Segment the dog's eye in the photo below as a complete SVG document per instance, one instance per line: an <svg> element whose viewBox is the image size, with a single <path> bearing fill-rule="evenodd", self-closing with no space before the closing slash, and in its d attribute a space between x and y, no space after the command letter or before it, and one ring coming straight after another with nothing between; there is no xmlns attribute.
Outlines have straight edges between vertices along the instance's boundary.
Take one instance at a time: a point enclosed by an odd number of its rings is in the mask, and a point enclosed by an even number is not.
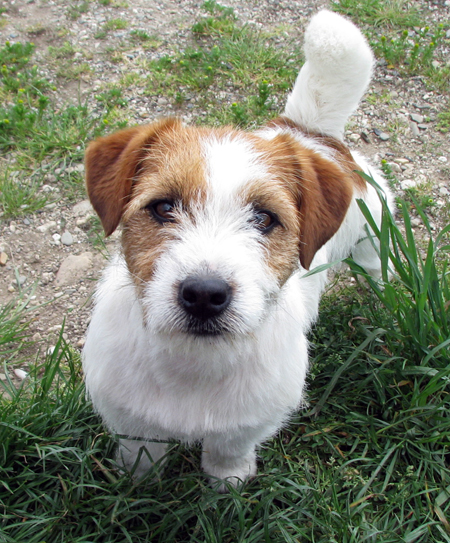
<svg viewBox="0 0 450 543"><path fill-rule="evenodd" d="M252 222L257 229L261 231L261 233L266 234L272 230L279 222L276 216L272 212L265 210L255 211L254 216L253 214Z"/></svg>
<svg viewBox="0 0 450 543"><path fill-rule="evenodd" d="M174 211L175 207L174 203L168 200L159 200L149 204L146 208L154 217L159 223L174 222Z"/></svg>

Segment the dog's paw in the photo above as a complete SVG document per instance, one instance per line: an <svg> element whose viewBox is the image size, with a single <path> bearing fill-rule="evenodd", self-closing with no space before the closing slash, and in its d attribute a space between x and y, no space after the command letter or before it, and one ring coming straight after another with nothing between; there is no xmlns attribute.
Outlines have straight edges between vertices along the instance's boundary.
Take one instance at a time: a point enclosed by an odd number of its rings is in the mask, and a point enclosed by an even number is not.
<svg viewBox="0 0 450 543"><path fill-rule="evenodd" d="M116 458L117 463L126 471L132 474L132 478L139 479L147 474L151 470L155 469L155 463L162 464L160 462L166 451L166 445L162 443L147 442L138 440L120 439L117 451Z"/></svg>
<svg viewBox="0 0 450 543"><path fill-rule="evenodd" d="M245 456L235 457L226 457L211 453L207 451L203 451L202 456L202 465L203 469L210 478L210 483L213 488L219 492L224 493L228 492L228 485L230 485L236 488L244 482L250 477L255 476L257 471L256 462L256 453L253 451ZM228 484L220 481L227 481Z"/></svg>

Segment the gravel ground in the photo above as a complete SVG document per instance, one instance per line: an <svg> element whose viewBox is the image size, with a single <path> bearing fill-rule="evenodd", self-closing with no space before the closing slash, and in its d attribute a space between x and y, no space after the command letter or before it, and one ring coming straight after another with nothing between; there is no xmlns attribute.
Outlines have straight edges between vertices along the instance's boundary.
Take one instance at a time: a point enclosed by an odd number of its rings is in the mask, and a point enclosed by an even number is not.
<svg viewBox="0 0 450 543"><path fill-rule="evenodd" d="M127 7L104 6L96 2L91 3L88 11L74 20L70 15L71 2L46 0L16 0L10 2L5 24L0 30L1 41L32 41L37 45L34 61L57 88L57 98L61 105L86 98L94 109L98 105L93 96L106 85L117 81L125 73L137 69L138 61L175 48L184 48L192 39L191 26L202 14L200 1L142 0L129 0ZM65 338L74 348L81 349L91 309L91 296L97 279L105 263L105 251L100 252L89 239L86 228L93 214L90 204L82 197L75 203L59 197L58 176L84 171L82 163L70 165L70 170L48 173L42 190L51 193L56 201L46 206L41 213L14 220L2 220L0 227L0 252L7 256L0 258L0 299L7 302L17 296L19 282L23 288L35 286L31 302L36 308L32 313L32 335L42 354L53 346L65 319ZM420 185L433 203L430 213L431 222L437 230L447 222L450 190L450 166L449 135L436 130L437 115L445 108L448 98L429 90L421 77L404 78L380 61L367 97L351 120L346 136L349 145L359 150L378 164L382 158L389 162L399 182L399 194L409 187ZM303 27L311 14L328 4L320 1L267 0L253 1L223 0L223 4L233 7L239 20L279 34L279 44L294 37L301 44ZM149 100L136 88L124 92L134 116L133 122L141 123L165 115L180 115L188 121L201 114L195 96L179 109L164 97ZM81 55L91 70L78 80L62 80L56 76L56 69L49 60L48 47L54 45L61 46L66 40L79 50L74 56ZM121 53L121 61L111 60L111 51L119 47L133 30L143 30L161 40L161 46L150 51L136 45ZM95 38L105 21L117 17L128 22L127 29L110 32L105 39ZM450 20L450 1L427 5L430 10L429 19ZM113 252L117 241L117 235L106 242L106 252ZM419 238L425 229L417 216L413 222ZM237 98L224 89L224 99L232 102ZM449 48L444 52L450 61ZM376 99L385 95L387 100Z"/></svg>

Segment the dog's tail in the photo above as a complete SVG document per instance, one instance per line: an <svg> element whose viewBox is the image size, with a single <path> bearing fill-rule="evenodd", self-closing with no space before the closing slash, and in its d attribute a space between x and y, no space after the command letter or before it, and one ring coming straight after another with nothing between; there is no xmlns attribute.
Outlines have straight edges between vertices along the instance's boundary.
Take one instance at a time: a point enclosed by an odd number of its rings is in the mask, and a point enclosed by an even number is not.
<svg viewBox="0 0 450 543"><path fill-rule="evenodd" d="M324 9L314 16L306 30L304 46L306 61L301 70L286 105L285 115L308 130L342 139L346 120L356 109L370 81L374 62L373 54L366 40L356 26L344 17Z"/></svg>

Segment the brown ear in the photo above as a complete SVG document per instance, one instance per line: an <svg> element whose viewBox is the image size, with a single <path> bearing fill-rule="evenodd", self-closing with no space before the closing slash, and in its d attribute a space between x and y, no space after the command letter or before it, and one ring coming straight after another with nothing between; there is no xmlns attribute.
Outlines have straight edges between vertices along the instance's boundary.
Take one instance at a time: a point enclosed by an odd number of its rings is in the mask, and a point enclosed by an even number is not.
<svg viewBox="0 0 450 543"><path fill-rule="evenodd" d="M148 125L140 126L120 131L106 137L99 138L91 143L86 150L85 157L86 184L89 197L94 208L101 220L106 236L112 234L117 227L121 219L124 207L130 198L133 180L138 172L143 158L163 132L180 124L177 119L167 119Z"/></svg>
<svg viewBox="0 0 450 543"><path fill-rule="evenodd" d="M320 154L303 146L289 134L283 133L274 138L270 143L273 152L279 159L277 169L283 172L283 178L288 181L288 188L293 194L298 206L300 219L300 238L299 251L300 261L304 269L309 269L315 254L336 232L344 219L353 195L354 175L353 171L358 168L351 158L343 155L341 162L337 163L324 157ZM336 150L337 161L340 157L340 151Z"/></svg>
<svg viewBox="0 0 450 543"><path fill-rule="evenodd" d="M300 204L300 261L303 267L308 270L316 253L338 230L344 219L353 195L353 184L351 176L336 164L311 151L305 150L310 156L300 161L300 170L301 174L299 178Z"/></svg>

